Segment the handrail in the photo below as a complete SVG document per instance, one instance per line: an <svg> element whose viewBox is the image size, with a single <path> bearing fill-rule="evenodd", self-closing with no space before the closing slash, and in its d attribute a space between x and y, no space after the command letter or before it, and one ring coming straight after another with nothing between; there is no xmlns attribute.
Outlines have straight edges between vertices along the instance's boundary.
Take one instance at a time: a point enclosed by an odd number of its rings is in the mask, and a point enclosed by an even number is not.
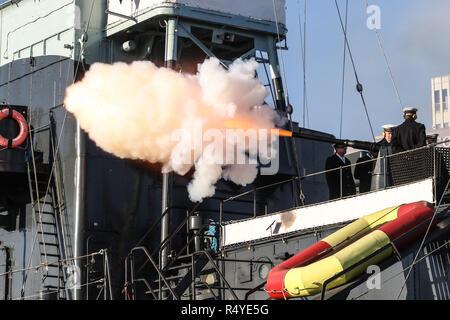
<svg viewBox="0 0 450 320"><path fill-rule="evenodd" d="M163 241L160 245L159 251L159 255L161 253L162 249L163 249L167 246L169 242L174 236L178 234L178 233L184 226L188 221L188 220L192 215L198 207L200 204L200 202L197 202L193 209L188 213L184 219L176 229L176 230L173 231L171 235L170 235L165 239Z"/></svg>
<svg viewBox="0 0 450 320"><path fill-rule="evenodd" d="M148 230L141 238L138 242L139 243L136 243L135 247L140 245L144 240L153 230L160 222L165 215L168 214L169 211L171 207L169 207L171 206L167 207L159 217Z"/></svg>
<svg viewBox="0 0 450 320"><path fill-rule="evenodd" d="M383 251L390 247L395 245L391 241L390 243L377 250L368 256L359 261L347 268L324 281L322 285L321 294L321 300L324 300L326 291L326 288L328 285L330 283L341 276L350 271L369 260Z"/></svg>
<svg viewBox="0 0 450 320"><path fill-rule="evenodd" d="M255 292L258 291L266 285L267 281L264 281L264 282L252 289L248 291L245 295L245 296L244 300L248 300L248 297Z"/></svg>
<svg viewBox="0 0 450 320"><path fill-rule="evenodd" d="M154 250L153 255L157 250L158 254L158 258L159 257L162 250L166 246L162 246L164 245L174 236L178 233L178 232L185 224L190 215L194 212L199 205L201 203L197 203L194 207L190 212L190 214L180 225L174 233L173 233L162 242L157 249ZM168 209L167 207L159 218L151 227L146 233L138 242L135 246L136 248L158 224L162 219L169 211L171 207L169 205ZM148 261L145 261L136 273L139 273L145 266Z"/></svg>
<svg viewBox="0 0 450 320"><path fill-rule="evenodd" d="M326 292L326 288L331 282L360 265L364 263L380 253L390 247L392 247L394 252L398 259L402 259L395 245L395 243L401 240L415 232L424 225L428 223L431 223L434 217L430 217L407 232L401 236L393 240L389 243L375 251L368 256L355 263L349 267L334 275L323 282L321 292L321 300L324 300L325 294Z"/></svg>
<svg viewBox="0 0 450 320"><path fill-rule="evenodd" d="M304 175L300 177L296 176L286 180L280 181L251 189L237 195L235 195L220 201L219 212L223 211L223 204L227 202L236 200L236 199L263 189L292 182L299 179L301 180L313 177L324 174L330 172L340 170L344 168L351 167L362 164L370 162L374 162L378 160L378 158L368 160L359 162L337 168L316 172ZM432 143L418 148L400 152L380 157L384 161L392 157L397 157L400 155L408 154L420 150L424 150L432 148L436 151L436 147L441 144L448 143L450 142L450 139L436 143ZM432 163L433 161L433 175L429 175L435 180L438 173L436 171L436 163L437 161L436 152L433 152ZM358 193L360 194L356 194L338 198L333 200L348 198L357 196L362 193ZM371 190L370 192L376 191L389 188L394 186L386 186L385 182L385 186L376 190ZM323 200L325 201L320 201L306 205L304 206L314 205L325 202L330 200ZM435 199L437 196L436 185L434 188L434 193ZM222 212L220 215L220 223L222 226ZM404 184L396 184L395 186L399 186ZM450 148L448 147L440 147L443 148ZM386 172L385 174L385 180L386 178Z"/></svg>
<svg viewBox="0 0 450 320"><path fill-rule="evenodd" d="M194 240L197 235L192 235L188 240L184 246L176 253L174 257L163 269L163 271L165 271L169 269L175 262L177 259L181 254ZM200 233L207 228L204 226L198 231Z"/></svg>
<svg viewBox="0 0 450 320"><path fill-rule="evenodd" d="M369 160L363 161L357 164L356 163L339 167L339 168L335 168L327 170L320 171L305 175L301 176L296 176L289 179L258 187L252 189L244 192L237 195L232 196L226 199L222 200L224 203L230 201L234 200L238 198L254 192L260 190L271 187L284 184L290 182L300 179L301 180L311 177L329 172L340 170L340 168L343 168L351 167L369 162L373 162L378 159L371 159ZM450 142L450 140L445 140L438 143L429 144L418 148L400 152L380 157L383 158L388 158L397 156L403 154L407 154L417 150L426 149L431 147L435 147L439 144L446 143Z"/></svg>
<svg viewBox="0 0 450 320"><path fill-rule="evenodd" d="M140 250L144 252L148 259L151 263L165 284L175 300L179 300L179 298L168 283L166 279L149 253L146 248L141 246L142 247L136 247L132 248L130 253L131 255L135 252L134 251ZM131 280L133 285L134 280L133 277Z"/></svg>
<svg viewBox="0 0 450 320"><path fill-rule="evenodd" d="M233 296L235 300L239 300L228 282L226 281L225 277L222 273L219 268L214 261L214 260L208 251L204 250L193 253L192 255L195 257L195 255L200 255L204 254L208 259L214 268L216 272L217 272L224 283ZM195 269L196 268L192 267L192 276L193 276L192 280L195 281ZM193 295L195 299L195 292L193 292Z"/></svg>
<svg viewBox="0 0 450 320"><path fill-rule="evenodd" d="M152 294L155 299L157 299L157 297L152 288L148 282L145 278L137 278L139 279L135 279L134 282L143 282L149 290L151 294Z"/></svg>

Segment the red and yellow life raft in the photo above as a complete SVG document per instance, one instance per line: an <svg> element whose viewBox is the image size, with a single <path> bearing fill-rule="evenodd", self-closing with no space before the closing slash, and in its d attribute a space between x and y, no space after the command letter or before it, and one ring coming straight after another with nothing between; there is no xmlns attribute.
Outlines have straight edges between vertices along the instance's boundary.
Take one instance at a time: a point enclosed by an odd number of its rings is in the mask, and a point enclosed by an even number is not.
<svg viewBox="0 0 450 320"><path fill-rule="evenodd" d="M434 210L432 205L425 201L411 203L388 208L365 216L353 222L273 268L269 273L266 288L271 298L279 299L312 295L320 293L324 282L328 279L358 262L395 240L395 247L400 248L415 239L426 231L428 223L414 230L418 226L433 216ZM365 271L369 265L377 264L392 254L392 246L378 254L329 283L327 289L337 287L353 279Z"/></svg>

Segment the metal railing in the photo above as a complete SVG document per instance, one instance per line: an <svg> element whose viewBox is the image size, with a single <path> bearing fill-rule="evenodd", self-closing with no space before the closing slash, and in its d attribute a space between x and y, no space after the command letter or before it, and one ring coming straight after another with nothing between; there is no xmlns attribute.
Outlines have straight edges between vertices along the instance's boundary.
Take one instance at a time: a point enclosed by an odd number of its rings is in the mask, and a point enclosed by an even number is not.
<svg viewBox="0 0 450 320"><path fill-rule="evenodd" d="M160 243L151 255L145 247L140 246L145 239L160 223L170 210L166 210L139 241L135 248L131 250L125 262L125 271L126 287L131 286L131 299L137 299L135 283L142 282L154 299L167 298L161 293L165 291L169 292L172 299L180 299L180 292L177 292L176 283L168 279L168 273L179 262L179 258L190 257L190 264L184 266L188 273L191 272L191 294L195 300L196 285L198 284L195 265L198 258L205 256L224 286L219 289L228 290L233 298L238 299L234 291L243 288L232 288L225 278L216 262L229 260L213 256L205 250L189 253L189 248L196 235L188 236L184 245L178 252L172 253L170 262L163 268L158 263L161 259L161 255L163 250L188 222L190 217L197 211L198 203L187 212L186 216L176 229ZM252 189L225 199L219 199L219 220L217 225L220 239L224 225L224 204L228 202L237 201L246 196L253 195L253 205L257 204L256 192L267 188L280 186L297 180L302 182L312 179L326 182L325 174L338 171L341 176L345 168L353 169L355 166L380 160L384 162L384 170L385 180L382 188L368 191L372 192L429 178L433 178L436 182L443 176L448 177L450 166L450 148L436 147L440 144L432 144L417 149L395 154L383 156L378 158L329 170L326 170L288 179ZM139 274L149 262L158 275L159 290L154 290L148 280L138 276ZM140 267L136 268L134 257L136 251L145 252L146 258ZM261 289L264 283L254 289L247 289L246 297ZM341 189L341 193L338 199L356 196L361 193L346 195ZM437 193L444 191L439 189L439 184L435 183L435 199L438 197ZM325 293L327 285L335 278L331 278L323 283ZM197 234L202 234L208 223L198 230ZM329 198L322 201L308 203L308 205L329 201ZM264 214L268 214L267 202L265 203ZM387 183L388 177L392 179L392 183ZM129 271L132 279L127 281ZM254 217L258 214L254 206ZM207 285L211 289L217 289L217 287ZM188 256L181 256L186 252ZM215 299L219 298L213 293ZM127 270L129 265L132 270ZM247 263L253 263L250 259Z"/></svg>
<svg viewBox="0 0 450 320"><path fill-rule="evenodd" d="M378 249L369 255L350 266L340 272L333 275L324 281L321 285L322 286L320 296L323 301L325 298L326 290L330 283L344 275L350 271L363 264L367 262L371 259L380 254L391 247L397 258L400 262L402 258L397 248L396 243L401 243L402 240L409 237L414 234L419 230L427 226L432 223L433 223L434 217L427 219L410 230L401 236L393 240L389 243Z"/></svg>
<svg viewBox="0 0 450 320"><path fill-rule="evenodd" d="M416 149L388 155L328 170L325 170L304 175L299 177L295 176L289 179L258 187L252 189L220 201L219 208L219 223L222 227L224 223L223 216L223 208L225 203L234 201L244 196L253 195L258 191L273 187L285 185L294 181L306 182L313 179L321 181L326 187L326 175L335 172L339 172L339 179L340 183L339 190L340 196L332 199L323 196L317 201L308 202L306 206L322 203L332 200L337 200L352 197L389 188L396 187L429 178L434 178L434 199L439 198L443 191L442 187L449 177L450 167L450 148L438 146L450 141L442 141L442 142L430 144ZM380 174L384 176L382 182L379 187L371 185L370 191L362 192L357 188L354 193L349 194L343 193L342 180L343 170L347 169L352 170L352 178L355 182L353 175L356 166L372 163L374 168L378 160L381 161L383 170ZM308 192L307 188L303 189L308 199ZM263 214L269 214L267 208ZM358 183L354 182L357 187Z"/></svg>

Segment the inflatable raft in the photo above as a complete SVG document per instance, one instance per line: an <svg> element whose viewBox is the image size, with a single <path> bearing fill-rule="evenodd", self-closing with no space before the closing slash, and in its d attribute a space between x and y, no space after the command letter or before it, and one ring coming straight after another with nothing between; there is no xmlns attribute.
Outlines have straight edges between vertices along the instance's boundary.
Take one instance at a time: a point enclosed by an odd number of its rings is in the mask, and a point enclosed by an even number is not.
<svg viewBox="0 0 450 320"><path fill-rule="evenodd" d="M419 225L432 217L434 212L433 206L425 201L411 203L388 208L365 216L353 222L273 268L269 273L267 281L266 289L271 298L280 299L312 295L320 293L324 282L328 279L372 254L381 248L395 241L395 247L400 248L409 243L425 232L428 227L427 223L416 229ZM365 271L369 265L377 264L391 255L393 248L389 247L360 265L328 284L327 289L337 287L353 279Z"/></svg>

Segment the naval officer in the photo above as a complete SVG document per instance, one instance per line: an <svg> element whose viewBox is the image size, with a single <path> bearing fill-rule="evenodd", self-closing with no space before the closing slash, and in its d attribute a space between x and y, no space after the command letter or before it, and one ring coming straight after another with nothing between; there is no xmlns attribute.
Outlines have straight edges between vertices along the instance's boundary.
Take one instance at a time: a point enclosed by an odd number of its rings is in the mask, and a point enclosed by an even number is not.
<svg viewBox="0 0 450 320"><path fill-rule="evenodd" d="M360 180L359 189L359 193L364 193L370 191L371 189L372 172L375 164L374 160L374 154L369 151L364 153L357 161L355 168L354 175L355 178Z"/></svg>
<svg viewBox="0 0 450 320"><path fill-rule="evenodd" d="M383 130L383 139L378 142L379 145L384 146L390 146L392 141L392 137L393 131L396 126L392 124L387 124L382 126Z"/></svg>
<svg viewBox="0 0 450 320"><path fill-rule="evenodd" d="M404 122L400 125L394 129L391 143L393 148L394 153L405 151L421 147L426 145L426 132L424 124L416 122L417 116L417 109L410 107L403 109L404 117Z"/></svg>
<svg viewBox="0 0 450 320"><path fill-rule="evenodd" d="M351 163L349 159L345 157L346 151L347 150L346 146L342 144L336 143L334 146L335 150L335 154L331 156L326 159L326 178L329 190L329 195L330 200L355 194L356 192L356 188L351 169Z"/></svg>

